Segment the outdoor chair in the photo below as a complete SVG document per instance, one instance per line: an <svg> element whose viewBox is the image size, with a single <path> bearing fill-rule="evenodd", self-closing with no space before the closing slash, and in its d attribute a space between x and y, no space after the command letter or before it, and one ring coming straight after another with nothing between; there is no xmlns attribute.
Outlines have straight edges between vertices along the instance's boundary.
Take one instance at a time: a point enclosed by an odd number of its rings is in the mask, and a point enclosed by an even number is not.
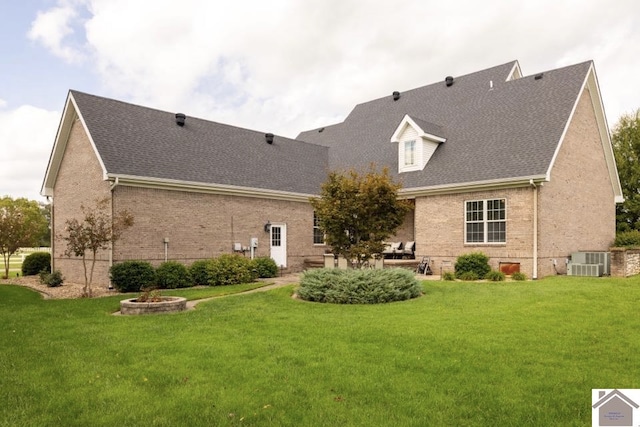
<svg viewBox="0 0 640 427"><path fill-rule="evenodd" d="M422 259L416 268L416 274L433 275L432 271L430 267L430 257L422 257Z"/></svg>
<svg viewBox="0 0 640 427"><path fill-rule="evenodd" d="M399 256L402 257L403 251L403 249L402 242L394 242L387 244L385 248L382 253L385 259L386 258L395 258Z"/></svg>
<svg viewBox="0 0 640 427"><path fill-rule="evenodd" d="M415 241L408 241L404 247L403 252L403 257L405 258L414 259L415 257Z"/></svg>

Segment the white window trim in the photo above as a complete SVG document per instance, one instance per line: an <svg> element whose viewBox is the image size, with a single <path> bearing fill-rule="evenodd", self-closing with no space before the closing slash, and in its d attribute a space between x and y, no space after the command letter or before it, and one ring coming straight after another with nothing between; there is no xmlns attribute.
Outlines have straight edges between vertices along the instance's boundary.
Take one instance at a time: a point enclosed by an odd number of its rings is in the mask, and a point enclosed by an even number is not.
<svg viewBox="0 0 640 427"><path fill-rule="evenodd" d="M506 245L508 239L507 220L507 199L504 197L495 197L497 198L476 199L464 200L463 204L464 226L463 234L464 236L464 244L471 246L502 246ZM467 242L467 225L470 223L478 223L478 221L467 221L467 202L483 202L483 218L482 222L483 226L483 242ZM488 242L488 222L505 222L505 240L501 242ZM494 201L497 200L504 200L504 208L505 216L504 220L488 220L487 209L488 201Z"/></svg>
<svg viewBox="0 0 640 427"><path fill-rule="evenodd" d="M314 210L313 217L313 224L312 233L313 245L316 246L325 246L326 244L326 235L323 235L323 242L321 243L316 243L315 240L315 233L317 228L319 231L319 225L316 225L315 220L317 216L316 215L315 211Z"/></svg>
<svg viewBox="0 0 640 427"><path fill-rule="evenodd" d="M403 150L404 158L403 169L410 168L418 165L417 140L415 139L411 139L403 142ZM407 161L407 156L411 150L411 161L409 164ZM412 150L408 149L412 146Z"/></svg>

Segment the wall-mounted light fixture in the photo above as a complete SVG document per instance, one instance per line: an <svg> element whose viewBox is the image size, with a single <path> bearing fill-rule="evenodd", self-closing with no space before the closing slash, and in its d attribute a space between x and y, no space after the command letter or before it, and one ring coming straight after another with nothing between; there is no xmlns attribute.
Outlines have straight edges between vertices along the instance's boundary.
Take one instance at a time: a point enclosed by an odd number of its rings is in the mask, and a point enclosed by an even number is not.
<svg viewBox="0 0 640 427"><path fill-rule="evenodd" d="M264 231L268 233L269 231L270 233L271 225L271 224L269 220L267 220L267 222L264 226Z"/></svg>

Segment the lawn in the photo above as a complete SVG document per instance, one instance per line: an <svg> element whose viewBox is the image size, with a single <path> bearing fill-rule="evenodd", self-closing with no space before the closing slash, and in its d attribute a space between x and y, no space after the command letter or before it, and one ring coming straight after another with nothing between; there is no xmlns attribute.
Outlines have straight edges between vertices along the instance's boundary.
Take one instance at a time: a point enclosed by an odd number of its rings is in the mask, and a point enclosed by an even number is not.
<svg viewBox="0 0 640 427"><path fill-rule="evenodd" d="M339 306L303 302L290 298L293 287L214 300L200 304L195 311L167 315L140 317L111 316L121 297L74 300L43 300L29 289L0 285L0 425L5 426L201 426L582 426L591 424L591 388L640 388L640 347L638 305L640 297L640 279L606 279L555 277L533 282L484 283L424 282L425 296L413 300L382 305Z"/></svg>

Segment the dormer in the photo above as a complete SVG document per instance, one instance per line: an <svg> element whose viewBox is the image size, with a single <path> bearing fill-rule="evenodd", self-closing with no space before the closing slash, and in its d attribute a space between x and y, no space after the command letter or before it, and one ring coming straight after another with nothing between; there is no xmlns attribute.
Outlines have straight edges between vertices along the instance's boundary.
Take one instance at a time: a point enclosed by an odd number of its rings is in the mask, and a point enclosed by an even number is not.
<svg viewBox="0 0 640 427"><path fill-rule="evenodd" d="M405 115L391 138L391 143L398 143L398 173L423 170L440 143L447 141L443 136L443 132L440 126L415 118Z"/></svg>

